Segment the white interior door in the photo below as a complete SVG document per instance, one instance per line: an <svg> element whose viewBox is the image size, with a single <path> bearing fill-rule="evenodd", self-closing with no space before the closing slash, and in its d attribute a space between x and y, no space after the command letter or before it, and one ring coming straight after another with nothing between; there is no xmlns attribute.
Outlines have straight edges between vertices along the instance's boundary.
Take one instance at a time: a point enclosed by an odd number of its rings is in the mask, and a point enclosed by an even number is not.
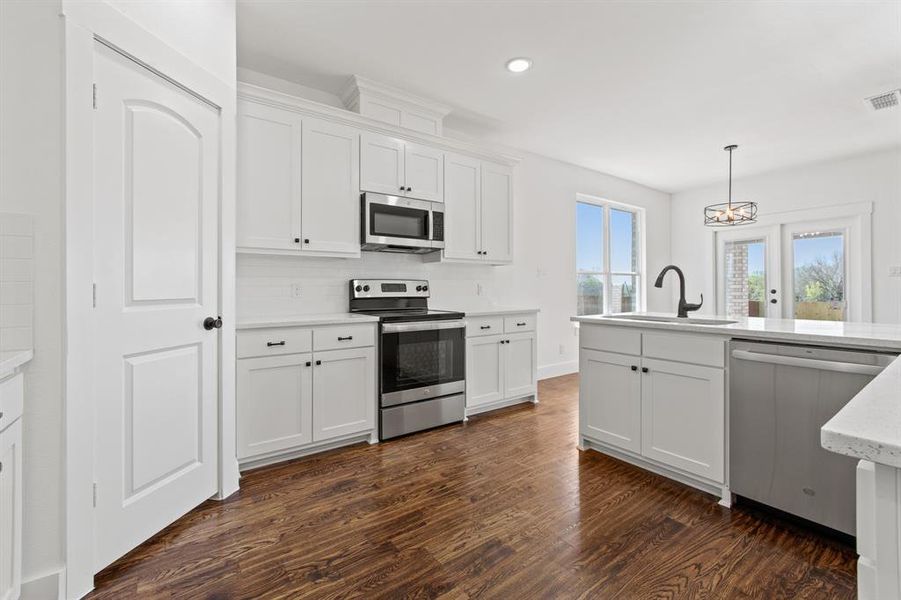
<svg viewBox="0 0 901 600"><path fill-rule="evenodd" d="M778 318L782 316L782 266L781 261L780 230L778 226L745 227L716 231L717 287L717 314L735 317L759 317Z"/></svg>
<svg viewBox="0 0 901 600"><path fill-rule="evenodd" d="M95 373L95 478L96 482L95 567L98 571L217 492L217 460L218 330L205 331L202 321L218 312L219 111L143 67L98 43L94 63L98 100L94 120L96 336Z"/></svg>

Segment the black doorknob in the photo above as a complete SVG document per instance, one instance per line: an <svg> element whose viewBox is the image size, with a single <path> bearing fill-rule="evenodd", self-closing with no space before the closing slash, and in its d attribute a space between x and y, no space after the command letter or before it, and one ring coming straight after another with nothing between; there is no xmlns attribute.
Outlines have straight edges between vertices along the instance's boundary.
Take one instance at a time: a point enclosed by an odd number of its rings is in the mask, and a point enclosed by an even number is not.
<svg viewBox="0 0 901 600"><path fill-rule="evenodd" d="M204 329L208 330L217 329L221 328L223 323L221 316L214 317L208 317L203 321L203 325Z"/></svg>
<svg viewBox="0 0 901 600"><path fill-rule="evenodd" d="M774 298L770 300L770 303L775 304L777 303L777 299Z"/></svg>

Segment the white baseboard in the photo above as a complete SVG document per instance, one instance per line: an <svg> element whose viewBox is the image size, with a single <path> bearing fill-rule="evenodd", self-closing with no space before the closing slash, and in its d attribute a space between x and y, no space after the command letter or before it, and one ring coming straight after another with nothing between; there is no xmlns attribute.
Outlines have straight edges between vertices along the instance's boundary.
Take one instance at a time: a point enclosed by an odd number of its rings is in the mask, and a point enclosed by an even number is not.
<svg viewBox="0 0 901 600"><path fill-rule="evenodd" d="M578 360L570 361L540 366L538 369L538 379L541 380L577 372L579 367Z"/></svg>
<svg viewBox="0 0 901 600"><path fill-rule="evenodd" d="M65 568L60 569L22 582L20 600L65 600Z"/></svg>

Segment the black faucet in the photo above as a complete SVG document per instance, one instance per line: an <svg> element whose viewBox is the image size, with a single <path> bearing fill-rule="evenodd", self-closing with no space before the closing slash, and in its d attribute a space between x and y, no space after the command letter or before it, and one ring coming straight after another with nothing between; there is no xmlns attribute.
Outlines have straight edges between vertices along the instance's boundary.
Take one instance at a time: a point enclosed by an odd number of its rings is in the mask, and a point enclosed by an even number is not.
<svg viewBox="0 0 901 600"><path fill-rule="evenodd" d="M703 294L701 294L701 301L697 304L693 304L686 302L685 289L685 280L684 275L681 269L674 265L668 265L659 274L654 285L658 288L662 288L664 277L669 270L674 270L679 277L680 293L677 316L680 318L688 318L688 311L697 311L703 306Z"/></svg>

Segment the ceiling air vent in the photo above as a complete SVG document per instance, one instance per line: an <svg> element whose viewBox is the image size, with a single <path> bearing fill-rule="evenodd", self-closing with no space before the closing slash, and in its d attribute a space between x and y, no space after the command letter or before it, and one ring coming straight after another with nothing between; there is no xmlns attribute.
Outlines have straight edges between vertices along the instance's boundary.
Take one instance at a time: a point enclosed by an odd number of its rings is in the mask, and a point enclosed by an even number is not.
<svg viewBox="0 0 901 600"><path fill-rule="evenodd" d="M901 103L901 90L895 90L877 95L866 99L871 105L874 110L879 110L892 107L897 106Z"/></svg>

